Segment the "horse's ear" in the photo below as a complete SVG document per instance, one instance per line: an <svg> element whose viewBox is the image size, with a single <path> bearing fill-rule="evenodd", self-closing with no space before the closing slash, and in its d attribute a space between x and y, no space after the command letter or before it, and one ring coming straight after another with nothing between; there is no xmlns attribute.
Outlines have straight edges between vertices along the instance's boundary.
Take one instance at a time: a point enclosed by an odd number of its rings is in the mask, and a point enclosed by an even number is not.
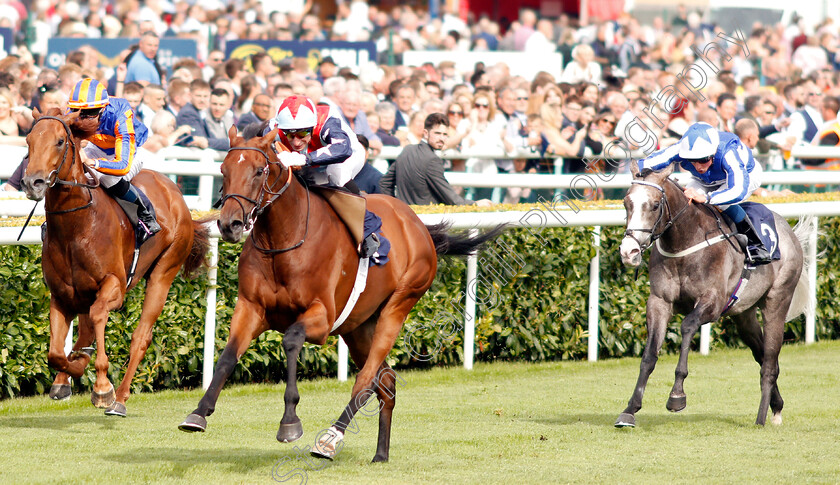
<svg viewBox="0 0 840 485"><path fill-rule="evenodd" d="M278 128L274 128L269 132L265 135L263 137L263 142L267 143L270 147L276 139L279 133L279 129ZM284 148L282 144L280 142L280 146ZM282 150L285 151L287 150Z"/></svg>
<svg viewBox="0 0 840 485"><path fill-rule="evenodd" d="M235 141L238 135L238 133L235 125L232 125L228 131L230 147L235 145Z"/></svg>
<svg viewBox="0 0 840 485"><path fill-rule="evenodd" d="M33 120L35 120L39 119L42 115L38 107L34 107L36 108L33 108L32 113Z"/></svg>
<svg viewBox="0 0 840 485"><path fill-rule="evenodd" d="M674 163L669 163L665 168L658 172L657 173L661 175L663 179L669 177L673 172L675 168L674 168L676 164Z"/></svg>
<svg viewBox="0 0 840 485"><path fill-rule="evenodd" d="M630 165L630 172L631 176L635 178L638 177L640 172L637 160L633 159L632 158Z"/></svg>

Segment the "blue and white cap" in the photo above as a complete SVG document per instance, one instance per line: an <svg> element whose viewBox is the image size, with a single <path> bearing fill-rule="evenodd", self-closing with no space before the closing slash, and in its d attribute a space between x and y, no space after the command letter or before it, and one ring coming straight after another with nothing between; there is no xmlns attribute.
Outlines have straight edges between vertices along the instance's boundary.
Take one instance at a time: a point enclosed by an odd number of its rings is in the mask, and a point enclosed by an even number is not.
<svg viewBox="0 0 840 485"><path fill-rule="evenodd" d="M707 123L699 122L691 125L680 140L679 157L685 160L691 160L704 159L714 155L718 149L720 138L717 130Z"/></svg>

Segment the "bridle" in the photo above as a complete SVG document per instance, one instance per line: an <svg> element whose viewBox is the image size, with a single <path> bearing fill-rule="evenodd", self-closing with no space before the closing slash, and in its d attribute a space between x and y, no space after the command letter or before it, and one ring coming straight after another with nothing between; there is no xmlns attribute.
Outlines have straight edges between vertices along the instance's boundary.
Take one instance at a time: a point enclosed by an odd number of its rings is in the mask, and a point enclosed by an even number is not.
<svg viewBox="0 0 840 485"><path fill-rule="evenodd" d="M52 188L56 185L61 185L71 187L80 187L85 188L88 192L89 200L87 204L77 207L69 209L57 211L53 211L45 210L49 214L61 214L68 213L88 208L93 204L93 195L90 191L100 186L99 181L94 175L94 183L90 184L79 182L72 180L64 180L59 177L60 172L68 158L70 147L72 144L72 159L71 164L76 160L76 143L69 126L62 118L53 116L42 116L33 122L33 128L39 122L46 119L55 120L61 123L64 128L67 135L67 141L64 145L61 161L56 169L52 170L47 177L48 188ZM83 171L90 171L87 165L83 165Z"/></svg>
<svg viewBox="0 0 840 485"><path fill-rule="evenodd" d="M658 184L651 182L640 180L633 180L630 185L642 185L652 187L658 190L661 195L659 209L659 213L655 222L650 229L646 229L642 228L638 229L627 228L624 233L624 237L628 237L635 241L639 246L642 253L652 246L654 242L662 236L685 212L690 204L688 203L675 214L673 214L667 199L664 188ZM640 232L650 233L651 235L647 244L642 244L640 240L632 234L637 231ZM655 232L656 228L662 222L666 209L668 214L668 218L659 232ZM676 182L669 178L667 180L679 187Z"/></svg>
<svg viewBox="0 0 840 485"><path fill-rule="evenodd" d="M271 161L267 153L258 147L239 146L229 148L228 153L238 150L248 150L258 152L265 158L266 164L264 168L261 186L256 198L251 198L241 194L223 194L213 207L219 209L228 199L232 199L239 204L245 224L244 230L248 231L252 229L258 217L291 186L292 178L292 171L289 167L285 183L279 190L275 191L275 187L282 177L277 177L269 186L268 179L271 165L275 165L284 168L280 162ZM256 243L255 238L249 238L256 249L268 254L282 253L296 248L302 245L308 234L310 207L310 200L309 191L307 188L307 212L304 236L299 242L287 248L277 249L262 248ZM247 202L253 205L250 211L246 211L243 201ZM271 195L265 201L266 195Z"/></svg>

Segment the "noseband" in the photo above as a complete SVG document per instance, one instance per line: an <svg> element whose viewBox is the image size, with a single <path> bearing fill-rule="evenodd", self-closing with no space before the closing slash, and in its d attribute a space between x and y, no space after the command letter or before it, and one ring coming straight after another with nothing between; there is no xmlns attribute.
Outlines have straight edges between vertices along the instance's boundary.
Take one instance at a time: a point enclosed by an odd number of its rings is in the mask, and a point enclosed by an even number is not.
<svg viewBox="0 0 840 485"><path fill-rule="evenodd" d="M52 188L56 185L61 185L73 187L82 187L88 189L89 202L85 205L70 209L58 211L47 211L47 213L54 214L60 214L72 212L88 208L93 204L93 196L90 190L99 187L99 180L94 176L94 184L88 184L71 180L67 180L61 179L58 175L67 159L70 145L74 148L72 157L74 162L76 157L76 144L69 125L62 118L53 116L42 116L33 122L32 129L39 122L45 120L54 120L61 123L67 135L67 141L64 145L61 161L56 169L52 170L47 177L48 188ZM83 171L89 171L88 166L83 164Z"/></svg>
<svg viewBox="0 0 840 485"><path fill-rule="evenodd" d="M655 183L644 181L637 181L633 180L630 185L642 185L652 187L656 189L661 193L659 211L658 217L650 229L641 228L637 229L626 228L624 237L628 237L637 242L642 253L643 253L673 225L686 210L689 206L688 202L677 214L673 215L663 187ZM642 244L640 240L632 234L636 231L650 233L651 235L647 244ZM664 217L666 208L668 213L668 219L659 232L654 232ZM670 177L668 181L677 185Z"/></svg>
<svg viewBox="0 0 840 485"><path fill-rule="evenodd" d="M280 177L276 178L272 184L268 186L268 177L270 166L275 165L282 166L281 162L272 162L266 152L259 148L244 146L239 147L230 147L228 153L238 150L249 150L258 152L265 158L266 163L260 191L255 199L239 194L223 194L213 207L218 209L229 199L236 201L240 206L245 224L245 230L247 231L253 228L257 218L290 187L292 179L292 171L289 167L285 184L275 193L274 186L279 182ZM296 248L302 245L308 234L310 207L310 192L306 188L307 204L307 212L304 235L302 239L294 245L280 249L272 249L260 247L254 238L249 238L256 249L267 254L275 254L285 252ZM242 201L247 201L253 205L252 209L247 212ZM263 203L261 202L267 193L272 196Z"/></svg>

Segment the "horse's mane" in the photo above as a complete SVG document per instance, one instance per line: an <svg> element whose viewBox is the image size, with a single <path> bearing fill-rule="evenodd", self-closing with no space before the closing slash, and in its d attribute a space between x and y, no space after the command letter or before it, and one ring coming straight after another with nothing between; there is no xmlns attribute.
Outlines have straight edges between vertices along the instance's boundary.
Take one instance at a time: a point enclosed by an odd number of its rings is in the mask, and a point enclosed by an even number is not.
<svg viewBox="0 0 840 485"><path fill-rule="evenodd" d="M269 121L267 119L266 121L250 123L242 130L241 136L246 140L259 136L262 136L268 126Z"/></svg>

